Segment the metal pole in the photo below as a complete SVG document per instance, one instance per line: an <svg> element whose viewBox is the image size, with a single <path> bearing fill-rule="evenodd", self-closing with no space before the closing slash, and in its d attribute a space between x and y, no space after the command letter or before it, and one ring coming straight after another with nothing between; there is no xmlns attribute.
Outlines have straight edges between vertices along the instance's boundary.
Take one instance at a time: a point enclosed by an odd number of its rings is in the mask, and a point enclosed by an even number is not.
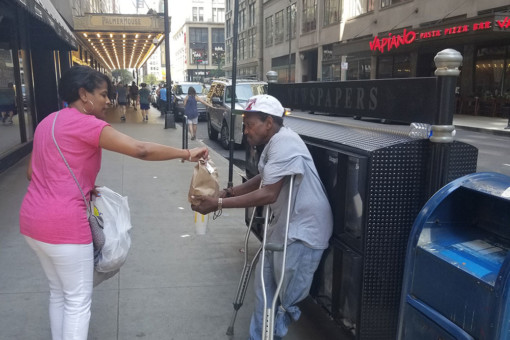
<svg viewBox="0 0 510 340"><path fill-rule="evenodd" d="M171 85L170 62L170 26L168 8L168 0L164 0L164 17L165 39L165 56L166 78L166 91L167 95L166 106L164 109L165 113L165 129L170 128L176 128L175 123L175 119L173 114L170 110L171 100Z"/></svg>
<svg viewBox="0 0 510 340"><path fill-rule="evenodd" d="M289 7L288 26L289 24L288 33L289 44L288 57L288 72L287 83L290 83L291 77L291 50L292 26L292 5L291 0L289 0Z"/></svg>
<svg viewBox="0 0 510 340"><path fill-rule="evenodd" d="M460 73L459 67L462 62L462 56L458 51L451 49L445 49L437 54L434 59L436 66L435 76L438 76L438 105L434 119L434 123L431 128L432 130L432 135L430 139L432 146L430 158L430 168L427 194L429 198L438 190L443 186L448 183L448 173L450 157L450 147L454 140L455 128L453 124L453 116L455 109L455 90L457 79Z"/></svg>
<svg viewBox="0 0 510 340"><path fill-rule="evenodd" d="M234 116L235 108L236 89L237 63L237 51L238 29L238 14L239 0L234 0L234 9L233 13L234 18L233 25L233 42L232 47L233 51L232 66L232 81L231 114L230 120L229 145L229 174L227 187L233 187L233 165L234 143L234 134L235 114Z"/></svg>

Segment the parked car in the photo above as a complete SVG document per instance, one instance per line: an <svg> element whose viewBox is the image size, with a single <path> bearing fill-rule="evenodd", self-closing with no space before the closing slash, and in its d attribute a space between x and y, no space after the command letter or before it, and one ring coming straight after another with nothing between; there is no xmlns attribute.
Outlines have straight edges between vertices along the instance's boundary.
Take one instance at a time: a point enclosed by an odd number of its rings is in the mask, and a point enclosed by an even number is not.
<svg viewBox="0 0 510 340"><path fill-rule="evenodd" d="M181 82L174 85L172 89L173 96L173 102L174 104L173 109L175 120L181 120L184 115L184 100L187 95L189 87L193 87L200 98L204 100L207 98L207 90L201 83L195 82ZM199 120L206 120L206 107L201 103L197 101L197 107L199 115Z"/></svg>
<svg viewBox="0 0 510 340"><path fill-rule="evenodd" d="M208 134L210 139L216 140L220 135L220 143L225 149L229 149L231 116L231 105L232 91L231 80L217 80L212 83L207 97L215 108L207 107L207 114ZM262 81L246 80L238 79L236 82L236 88L235 109L240 110L245 108L250 97L261 94L266 94L268 89L267 83ZM243 123L241 115L234 115L234 143L239 145L243 143Z"/></svg>

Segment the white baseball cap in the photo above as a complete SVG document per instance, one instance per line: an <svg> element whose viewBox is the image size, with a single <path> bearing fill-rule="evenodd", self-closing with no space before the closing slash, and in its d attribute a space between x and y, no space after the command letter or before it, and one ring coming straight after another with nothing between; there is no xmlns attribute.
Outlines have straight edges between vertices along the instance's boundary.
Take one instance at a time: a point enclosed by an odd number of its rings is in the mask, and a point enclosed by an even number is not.
<svg viewBox="0 0 510 340"><path fill-rule="evenodd" d="M258 95L254 96L249 99L246 108L242 111L247 112L260 112L279 117L283 117L285 110L279 101L279 100L274 97L269 95L264 94L262 95Z"/></svg>

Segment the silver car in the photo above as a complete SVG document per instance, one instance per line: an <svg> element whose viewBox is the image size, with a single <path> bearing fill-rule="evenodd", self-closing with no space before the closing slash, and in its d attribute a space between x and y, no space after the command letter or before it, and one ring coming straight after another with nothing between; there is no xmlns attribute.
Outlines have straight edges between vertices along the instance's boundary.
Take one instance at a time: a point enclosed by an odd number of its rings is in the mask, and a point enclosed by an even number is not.
<svg viewBox="0 0 510 340"><path fill-rule="evenodd" d="M213 82L209 90L208 97L214 108L207 107L207 114L208 132L209 138L215 140L219 137L221 144L225 149L229 148L231 116L231 105L232 91L231 80L218 80ZM253 96L267 93L268 87L266 82L249 80L236 80L236 90L235 109L240 110L246 107L248 99ZM241 115L234 115L234 143L239 145L243 143L243 123Z"/></svg>
<svg viewBox="0 0 510 340"><path fill-rule="evenodd" d="M173 85L172 91L173 97L172 101L173 103L173 109L174 115L176 120L181 120L184 115L185 110L184 105L184 100L188 93L188 89L192 87L195 89L196 93L201 99L206 100L207 89L200 83L192 82L180 82L180 83ZM199 120L205 120L206 114L206 107L201 103L197 101L197 107L199 115Z"/></svg>

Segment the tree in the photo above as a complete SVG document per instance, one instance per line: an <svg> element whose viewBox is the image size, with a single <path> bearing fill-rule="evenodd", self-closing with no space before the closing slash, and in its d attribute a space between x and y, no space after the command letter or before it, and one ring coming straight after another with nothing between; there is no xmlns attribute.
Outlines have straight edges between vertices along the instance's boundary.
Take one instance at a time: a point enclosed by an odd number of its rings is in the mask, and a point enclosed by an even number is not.
<svg viewBox="0 0 510 340"><path fill-rule="evenodd" d="M131 72L129 70L125 69L116 69L112 71L112 76L115 82L121 81L124 84L130 84L133 80L134 79Z"/></svg>
<svg viewBox="0 0 510 340"><path fill-rule="evenodd" d="M144 82L151 85L155 84L157 81L157 79L155 75L153 74L148 74L144 76Z"/></svg>

